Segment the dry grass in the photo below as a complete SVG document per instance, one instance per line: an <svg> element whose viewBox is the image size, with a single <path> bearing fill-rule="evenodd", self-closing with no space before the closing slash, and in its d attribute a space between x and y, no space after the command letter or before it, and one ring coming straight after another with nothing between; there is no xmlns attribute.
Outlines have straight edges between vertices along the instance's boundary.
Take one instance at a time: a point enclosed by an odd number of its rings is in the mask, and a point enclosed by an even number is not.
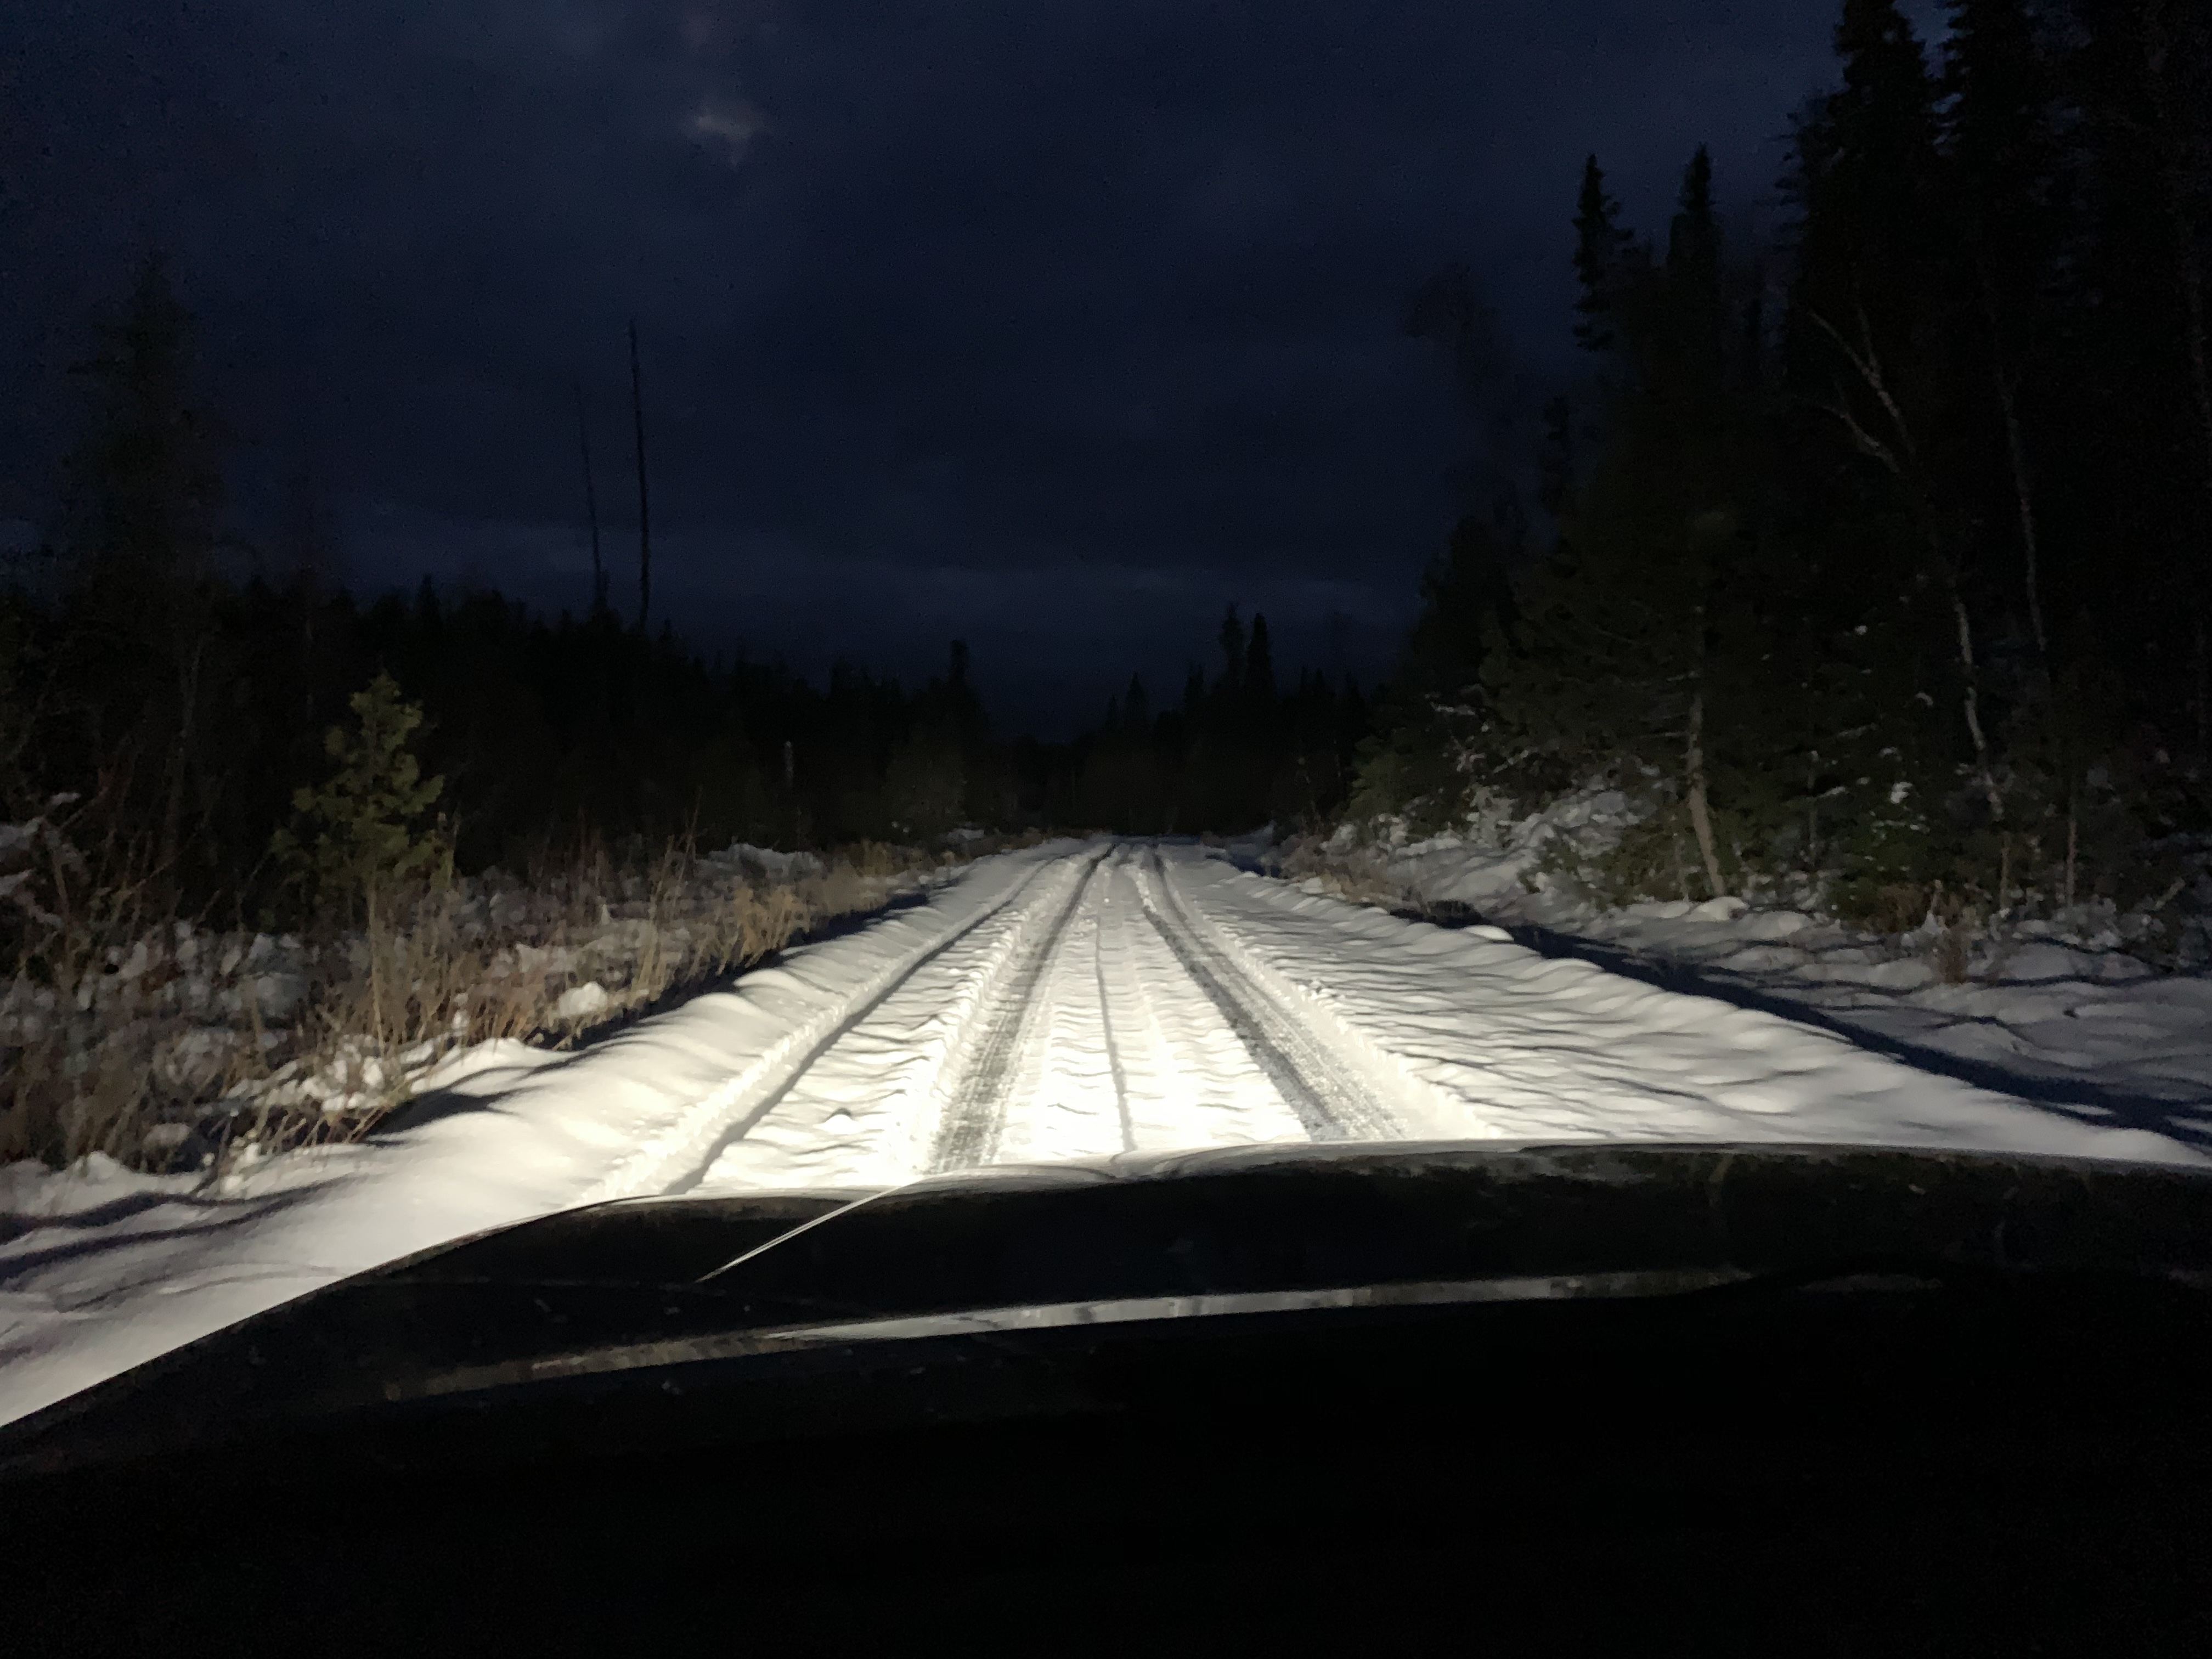
<svg viewBox="0 0 2212 1659"><path fill-rule="evenodd" d="M1929 948L1929 961L1939 980L1944 984L1959 985L1967 981L1972 963L1972 946L1974 934L1964 925L1954 923L1942 927Z"/></svg>
<svg viewBox="0 0 2212 1659"><path fill-rule="evenodd" d="M96 1151L142 1167L197 1166L221 1156L357 1138L408 1097L415 1079L459 1048L500 1037L563 1049L617 1022L757 963L830 918L876 909L949 860L909 849L866 844L776 870L672 844L648 860L626 866L597 846L533 861L526 881L495 875L413 896L374 928L319 940L210 930L184 921L137 927L126 904L65 917L52 910L0 997L0 1163L27 1157L64 1164Z"/></svg>
<svg viewBox="0 0 2212 1659"><path fill-rule="evenodd" d="M1350 902L1394 909L1416 907L1419 897L1407 884L1389 874L1384 858L1374 849L1362 847L1334 848L1321 837L1294 837L1285 845L1278 861L1280 874L1290 882L1317 884L1320 890Z"/></svg>
<svg viewBox="0 0 2212 1659"><path fill-rule="evenodd" d="M97 846L88 859L71 837L73 796L58 796L27 823L0 825L0 933L7 943L9 976L0 982L0 1163L27 1156L57 1161L98 1151L118 1157L137 1156L150 1127L180 1102L220 1091L241 1073L240 1038L207 1003L200 969L225 964L203 961L204 936L189 923L152 917L147 908L146 861L128 846Z"/></svg>
<svg viewBox="0 0 2212 1659"><path fill-rule="evenodd" d="M1918 948L1941 982L1952 985L1965 984L1971 975L1975 943L1989 938L1989 925L1980 908L1938 881L1923 884L1898 883L1879 886L1864 914L1853 918L1872 931L1908 948Z"/></svg>

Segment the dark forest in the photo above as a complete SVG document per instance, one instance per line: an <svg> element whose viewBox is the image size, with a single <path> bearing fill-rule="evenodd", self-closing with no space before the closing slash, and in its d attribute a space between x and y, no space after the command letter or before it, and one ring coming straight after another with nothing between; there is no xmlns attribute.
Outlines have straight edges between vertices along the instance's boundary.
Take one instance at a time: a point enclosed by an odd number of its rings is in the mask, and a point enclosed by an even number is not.
<svg viewBox="0 0 2212 1659"><path fill-rule="evenodd" d="M100 320L82 370L87 420L65 478L66 517L10 586L0 624L0 787L13 820L53 809L110 874L186 911L242 918L292 915L301 892L275 852L329 767L352 699L383 672L421 720L407 740L433 790L416 803L461 871L524 866L578 842L823 847L867 838L926 844L953 830L1316 831L1345 818L1438 828L1488 799L1528 807L1597 775L1643 791L1654 811L1588 881L1607 895L1711 895L1814 882L1840 914L1896 922L1937 903L1992 912L2100 895L2154 903L2172 883L2176 838L2205 828L2212 739L2212 414L2204 281L2212 218L2212 62L2203 15L2154 0L1960 0L1940 52L1920 42L1891 0L1848 0L1835 35L1839 85L1795 122L1782 245L1741 246L1725 233L1705 153L1686 158L1677 210L1656 233L1624 225L1596 156L1559 216L1587 374L1551 399L1516 486L1467 513L1429 573L1401 671L1374 693L1273 660L1264 617L1230 611L1182 685L1102 687L1100 724L1065 745L992 729L963 646L926 685L905 687L852 665L812 684L771 663L708 661L589 595L574 616L535 617L492 592L357 597L328 584L312 514L258 547L228 529L219 393L194 379L189 307L153 254Z"/></svg>

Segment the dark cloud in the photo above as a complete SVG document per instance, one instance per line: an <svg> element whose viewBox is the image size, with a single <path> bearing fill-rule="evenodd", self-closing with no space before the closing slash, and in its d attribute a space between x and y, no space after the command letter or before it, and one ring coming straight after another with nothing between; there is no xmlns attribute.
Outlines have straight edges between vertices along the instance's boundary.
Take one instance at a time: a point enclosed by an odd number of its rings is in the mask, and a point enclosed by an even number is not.
<svg viewBox="0 0 2212 1659"><path fill-rule="evenodd" d="M1228 600L1267 606L1287 642L1317 664L1376 672L1455 508L1449 469L1468 441L1444 366L1399 331L1407 295L1449 259L1471 264L1524 380L1567 373L1565 222L1582 155L1598 149L1638 217L1656 224L1690 149L1712 143L1740 222L1757 222L1789 112L1826 76L1830 3L1516 0L1453 3L770 0L617 6L585 0L112 0L99 8L20 0L0 21L5 194L0 200L0 519L42 515L86 315L149 239L169 246L204 325L208 374L240 430L240 514L266 513L282 477L310 457L343 507L354 569L365 583L470 574L555 605L585 592L571 383L586 388L611 519L629 513L623 321L635 313L644 338L663 595L702 644L819 661L842 649L911 673L964 631L1009 722L1081 714L1134 663L1177 677Z"/></svg>

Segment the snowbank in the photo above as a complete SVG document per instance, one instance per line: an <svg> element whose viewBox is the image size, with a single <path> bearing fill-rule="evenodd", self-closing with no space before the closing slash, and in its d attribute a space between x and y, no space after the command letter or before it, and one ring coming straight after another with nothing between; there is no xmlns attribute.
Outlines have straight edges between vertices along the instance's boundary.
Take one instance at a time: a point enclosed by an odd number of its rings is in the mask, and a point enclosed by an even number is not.
<svg viewBox="0 0 2212 1659"><path fill-rule="evenodd" d="M586 862L529 886L495 872L422 898L378 939L356 932L315 945L292 935L216 931L177 921L117 944L76 941L74 974L0 982L0 1160L32 1152L60 1159L97 1148L142 1166L203 1167L226 1144L352 1138L451 1051L503 1036L568 1048L679 992L712 982L832 918L870 911L939 877L933 862L883 848L870 849L867 866L741 845L699 859L670 853L645 868Z"/></svg>
<svg viewBox="0 0 2212 1659"><path fill-rule="evenodd" d="M2039 1101L1930 1073L1802 1022L1640 982L1583 960L1549 959L1491 928L1439 928L1216 863L1188 869L1194 893L1240 957L1314 1021L1341 1024L1449 1115L1433 1131L1452 1138L1784 1140L1990 1149L2112 1159L2202 1163L2202 1137L2099 1104Z"/></svg>
<svg viewBox="0 0 2212 1659"><path fill-rule="evenodd" d="M1463 834L1364 846L1350 829L1340 830L1320 857L1323 872L1302 878L1305 891L1355 899L1453 924L1489 923L1553 956L1576 956L1650 981L1811 1020L1915 1062L2034 1098L2098 1106L2197 1142L2212 1142L2212 974L2203 969L2163 975L2124 950L2129 919L2086 906L2069 927L2051 920L2010 921L1971 944L1960 981L1948 982L1938 963L1941 932L1932 923L1904 936L1876 935L1801 909L1735 898L1643 902L1608 910L1588 902L1538 866L1546 844L1561 835L1596 853L1637 819L1632 802L1620 790L1581 791L1527 818L1490 818Z"/></svg>
<svg viewBox="0 0 2212 1659"><path fill-rule="evenodd" d="M425 1079L396 1127L357 1144L301 1150L245 1163L221 1180L136 1173L97 1155L59 1174L27 1163L0 1169L0 1421L13 1419L280 1302L431 1246L576 1205L662 1189L708 1149L879 986L1013 889L1034 860L1018 856L982 860L931 904L889 914L846 936L789 950L779 962L570 1055L500 1040L453 1053Z"/></svg>

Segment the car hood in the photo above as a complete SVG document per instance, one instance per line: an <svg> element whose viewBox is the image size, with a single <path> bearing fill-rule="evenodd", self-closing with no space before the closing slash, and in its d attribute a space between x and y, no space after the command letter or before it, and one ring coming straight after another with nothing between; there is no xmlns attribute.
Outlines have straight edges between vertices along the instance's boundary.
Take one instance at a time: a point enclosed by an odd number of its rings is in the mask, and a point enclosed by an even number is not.
<svg viewBox="0 0 2212 1659"><path fill-rule="evenodd" d="M759 1355L1040 1327L1399 1303L1662 1296L1758 1278L1944 1270L2125 1274L2212 1284L2212 1175L2187 1169L1989 1153L1814 1146L1586 1143L1504 1146L1436 1146L1267 1147L981 1171L871 1194L805 1193L621 1201L570 1211L446 1245L301 1297L115 1377L0 1431L0 1475L216 1443L276 1424Z"/></svg>

